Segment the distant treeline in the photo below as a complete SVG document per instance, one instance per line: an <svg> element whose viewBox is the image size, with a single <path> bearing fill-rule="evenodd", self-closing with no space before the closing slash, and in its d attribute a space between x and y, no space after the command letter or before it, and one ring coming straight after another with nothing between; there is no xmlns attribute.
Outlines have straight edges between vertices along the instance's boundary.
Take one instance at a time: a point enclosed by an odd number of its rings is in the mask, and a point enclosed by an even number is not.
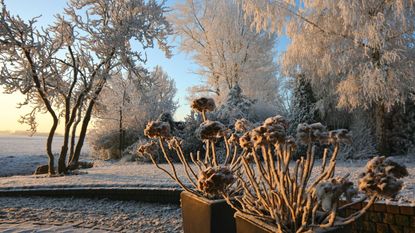
<svg viewBox="0 0 415 233"><path fill-rule="evenodd" d="M22 130L14 131L0 130L0 135L15 135L26 136L30 136L30 132ZM32 136L48 136L48 133L46 132L37 132ZM58 136L62 136L64 135L60 134L57 133L54 135Z"/></svg>

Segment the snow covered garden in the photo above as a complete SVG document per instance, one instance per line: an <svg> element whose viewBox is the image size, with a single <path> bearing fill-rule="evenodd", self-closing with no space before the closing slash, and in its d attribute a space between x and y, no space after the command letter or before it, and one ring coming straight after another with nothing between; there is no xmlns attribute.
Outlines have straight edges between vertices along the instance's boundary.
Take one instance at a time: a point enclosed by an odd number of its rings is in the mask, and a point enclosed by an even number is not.
<svg viewBox="0 0 415 233"><path fill-rule="evenodd" d="M50 116L48 136L28 139L8 136L0 136L0 232L198 232L277 232L281 233L342 232L414 232L415 226L415 1L301 0L179 0L175 1L141 0L69 0L59 13L45 22L40 17L30 18L19 15L9 8L10 0L0 0L0 84L5 94L21 94L24 100L16 106L30 110L18 120L28 127L28 135L37 135L40 116ZM173 67L190 73L198 83L185 86L189 81L168 72L173 64L158 62L157 57L174 58L185 54L189 67ZM153 198L138 196L143 189L154 193ZM157 203L164 191L173 198ZM125 192L118 198L116 190Z"/></svg>

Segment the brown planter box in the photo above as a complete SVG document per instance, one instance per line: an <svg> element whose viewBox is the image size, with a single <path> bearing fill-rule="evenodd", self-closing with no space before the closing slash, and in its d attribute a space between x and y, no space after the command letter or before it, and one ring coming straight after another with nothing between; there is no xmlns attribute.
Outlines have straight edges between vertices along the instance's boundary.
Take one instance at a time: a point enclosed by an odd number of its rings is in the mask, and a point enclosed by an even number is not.
<svg viewBox="0 0 415 233"><path fill-rule="evenodd" d="M235 215L236 223L236 232L239 233L273 233L278 232L276 226L266 223L252 216L251 216L237 212ZM318 229L312 232L319 233L349 233L351 232L351 228L350 226L346 226L344 227L336 227L324 229Z"/></svg>
<svg viewBox="0 0 415 233"><path fill-rule="evenodd" d="M247 215L238 212L235 214L236 226L236 232L239 233L273 233L277 232L277 227L273 226L255 218L255 217Z"/></svg>
<svg viewBox="0 0 415 233"><path fill-rule="evenodd" d="M181 193L181 204L183 223L183 227L184 233L235 233L236 229L234 215L235 211L227 204L225 200L211 200L192 194L185 191Z"/></svg>

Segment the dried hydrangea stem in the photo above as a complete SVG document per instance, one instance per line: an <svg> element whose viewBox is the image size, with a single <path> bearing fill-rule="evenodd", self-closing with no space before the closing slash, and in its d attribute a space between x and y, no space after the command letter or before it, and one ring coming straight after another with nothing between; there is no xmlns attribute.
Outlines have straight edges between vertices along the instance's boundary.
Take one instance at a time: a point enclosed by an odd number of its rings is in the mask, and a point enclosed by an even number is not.
<svg viewBox="0 0 415 233"><path fill-rule="evenodd" d="M207 119L206 114L206 110L204 110L201 112L203 121L206 121Z"/></svg>
<svg viewBox="0 0 415 233"><path fill-rule="evenodd" d="M332 227L336 218L337 208L337 202L335 202L327 217L325 217L321 225L320 223L319 227L322 228ZM327 223L323 223L326 221L327 221Z"/></svg>
<svg viewBox="0 0 415 233"><path fill-rule="evenodd" d="M266 181L271 189L272 186L269 179L268 178L266 171L266 168L265 170L262 164L259 160L258 156L255 151L255 149L252 149L252 152L254 160L258 168L259 173L263 180L267 180Z"/></svg>
<svg viewBox="0 0 415 233"><path fill-rule="evenodd" d="M228 141L226 137L227 136L222 137L224 138L224 142L226 149L226 154L224 163L221 165L225 165L229 162L230 156L230 149Z"/></svg>
<svg viewBox="0 0 415 233"><path fill-rule="evenodd" d="M184 157L183 153L181 151L180 147L176 146L175 145L175 149L174 147L176 154L177 154L180 161L184 166L185 173L188 179L192 185L193 185L195 189L197 186L195 182L190 175L189 170L190 168L190 171L196 180L197 180L197 176L194 172L190 166L188 162Z"/></svg>
<svg viewBox="0 0 415 233"><path fill-rule="evenodd" d="M198 163L204 164L202 163L198 160L195 159L193 153L190 153L190 157L194 165L195 164L197 166L199 174L202 170L203 170L200 164Z"/></svg>
<svg viewBox="0 0 415 233"><path fill-rule="evenodd" d="M327 156L328 152L328 148L327 147L325 148L324 149L322 161L321 172L322 174L325 170Z"/></svg>
<svg viewBox="0 0 415 233"><path fill-rule="evenodd" d="M154 165L159 169L166 173L169 177L178 182L180 187L187 191L191 193L195 194L197 193L189 189L176 179L170 172L163 168L159 166L159 164L154 160L153 156L149 155L151 156L149 156Z"/></svg>
<svg viewBox="0 0 415 233"><path fill-rule="evenodd" d="M216 153L215 144L212 140L210 143L211 144L212 152L212 165L214 166L218 166Z"/></svg>
<svg viewBox="0 0 415 233"><path fill-rule="evenodd" d="M159 137L159 141L160 147L162 150L162 152L171 169L172 169L173 175L173 179L185 190L191 193L197 194L196 193L185 186L178 177L177 174L176 170L174 165L168 156L166 152L163 144L162 139L163 138Z"/></svg>
<svg viewBox="0 0 415 233"><path fill-rule="evenodd" d="M181 145L176 145L176 152L180 152L179 153L181 156L184 162L182 163L186 166L187 166L190 171L196 180L197 180L197 175L193 169L190 165L188 161L185 157L181 147L179 146Z"/></svg>
<svg viewBox="0 0 415 233"><path fill-rule="evenodd" d="M330 160L328 169L323 172L319 177L315 179L313 183L309 187L307 191L308 192L309 192L319 183L323 180L325 180L333 177L334 173L334 169L336 164L336 160L339 148L339 144L337 143L335 146Z"/></svg>
<svg viewBox="0 0 415 233"><path fill-rule="evenodd" d="M258 199L265 207L269 207L270 205L262 196L261 194L260 187L254 176L254 172L250 166L249 165L245 158L242 158L242 161L248 178L256 193Z"/></svg>
<svg viewBox="0 0 415 233"><path fill-rule="evenodd" d="M210 141L206 140L205 145L205 156L204 160L205 166L209 164L211 165L210 154L210 147L209 142Z"/></svg>

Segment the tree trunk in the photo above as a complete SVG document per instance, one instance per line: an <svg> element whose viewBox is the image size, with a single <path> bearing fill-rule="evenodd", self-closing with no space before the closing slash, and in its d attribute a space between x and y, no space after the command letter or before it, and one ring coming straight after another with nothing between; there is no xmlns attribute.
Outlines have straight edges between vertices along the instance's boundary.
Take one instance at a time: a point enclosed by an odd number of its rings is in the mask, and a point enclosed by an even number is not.
<svg viewBox="0 0 415 233"><path fill-rule="evenodd" d="M119 118L119 153L120 157L122 157L122 153L124 144L123 135L123 112L122 107L120 107L119 114L120 115Z"/></svg>
<svg viewBox="0 0 415 233"><path fill-rule="evenodd" d="M52 145L53 139L56 129L58 125L58 117L57 119L56 115L52 115L53 119L53 124L51 128L47 139L47 143L46 148L47 146L48 164L48 174L51 175L55 174L54 165L54 156L52 150Z"/></svg>
<svg viewBox="0 0 415 233"><path fill-rule="evenodd" d="M75 144L75 140L77 127L81 121L81 118L82 108L80 105L77 115L78 115L76 120L72 129L70 147L70 152L69 165L70 167L74 167L76 168L78 164L78 160L75 160L74 158Z"/></svg>
<svg viewBox="0 0 415 233"><path fill-rule="evenodd" d="M83 146L86 135L87 130L89 122L91 118L93 107L95 103L95 101L96 100L92 99L85 113L84 120L83 118L81 130L79 135L78 142L77 142L73 158L73 162L78 162L80 156L81 150Z"/></svg>
<svg viewBox="0 0 415 233"><path fill-rule="evenodd" d="M66 159L68 148L69 135L71 126L72 125L69 118L70 118L69 113L70 115L70 99L67 98L65 104L65 124L64 139L60 155L58 161L58 173L61 174L66 173L67 168L66 165Z"/></svg>
<svg viewBox="0 0 415 233"><path fill-rule="evenodd" d="M377 103L374 107L375 132L376 144L377 151L382 155L389 156L391 153L391 147L387 137L387 126L388 121L386 112L385 107L381 104Z"/></svg>
<svg viewBox="0 0 415 233"><path fill-rule="evenodd" d="M36 89L42 100L47 110L51 115L53 120L53 124L51 128L47 139L47 143L46 147L49 161L48 164L48 171L49 175L51 175L55 173L54 168L54 158L52 150L52 145L53 139L56 129L58 125L58 118L55 112L52 107L51 102L47 99L47 94L42 88L41 82L35 67L30 50L26 48L21 48L24 52L26 58L30 65L32 73L32 78L35 84Z"/></svg>

